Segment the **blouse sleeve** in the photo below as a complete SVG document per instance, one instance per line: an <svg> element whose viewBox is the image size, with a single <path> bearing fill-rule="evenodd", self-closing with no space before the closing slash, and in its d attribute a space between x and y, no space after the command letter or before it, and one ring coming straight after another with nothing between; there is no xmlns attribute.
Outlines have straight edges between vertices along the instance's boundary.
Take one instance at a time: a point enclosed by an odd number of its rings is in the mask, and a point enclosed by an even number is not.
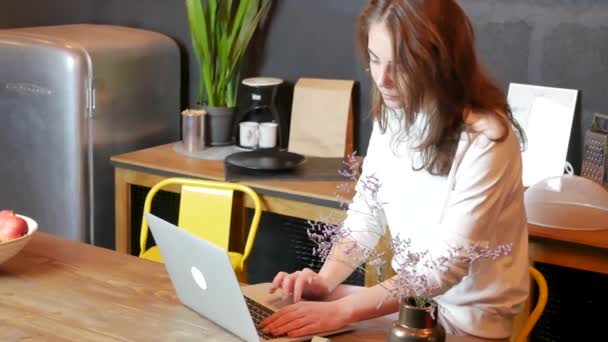
<svg viewBox="0 0 608 342"><path fill-rule="evenodd" d="M496 244L496 225L500 215L521 215L517 212L509 212L506 203L516 187L521 185L521 163L519 145L513 136L502 142L494 142L478 134L470 143L455 174L453 187L449 192L441 222L430 228L436 231L432 234L435 238L425 258L435 261L443 261L442 267L428 269L419 262L417 273L426 275L431 297L443 294L468 274L470 263L469 247L476 246L483 248Z"/></svg>

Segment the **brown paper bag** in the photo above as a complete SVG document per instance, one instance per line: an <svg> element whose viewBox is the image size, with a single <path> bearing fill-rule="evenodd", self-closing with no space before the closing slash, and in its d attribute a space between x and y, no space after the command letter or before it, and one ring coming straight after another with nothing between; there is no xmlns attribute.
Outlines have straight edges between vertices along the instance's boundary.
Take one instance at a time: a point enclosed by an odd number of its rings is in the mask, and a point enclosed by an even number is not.
<svg viewBox="0 0 608 342"><path fill-rule="evenodd" d="M353 125L352 92L354 84L354 80L342 80L302 78L295 84L291 117L288 150L297 153L309 156L341 158L353 152Z"/></svg>

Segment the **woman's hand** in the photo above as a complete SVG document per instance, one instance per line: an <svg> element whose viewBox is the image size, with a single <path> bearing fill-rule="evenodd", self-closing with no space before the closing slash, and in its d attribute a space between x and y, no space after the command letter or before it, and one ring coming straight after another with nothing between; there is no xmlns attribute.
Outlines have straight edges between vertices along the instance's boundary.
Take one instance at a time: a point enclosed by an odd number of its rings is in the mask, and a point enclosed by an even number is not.
<svg viewBox="0 0 608 342"><path fill-rule="evenodd" d="M284 307L262 322L260 325L265 333L277 336L286 334L290 337L296 337L316 334L341 328L350 323L348 311L346 305L340 305L338 301L328 302L312 302L303 301Z"/></svg>
<svg viewBox="0 0 608 342"><path fill-rule="evenodd" d="M303 298L316 300L320 300L326 297L333 289L331 289L328 281L323 277L311 270L312 269L304 268L306 269L289 274L285 272L278 273L273 280L270 292L273 293L278 289L282 289L283 293L282 297L284 300L293 295L294 304L298 302Z"/></svg>

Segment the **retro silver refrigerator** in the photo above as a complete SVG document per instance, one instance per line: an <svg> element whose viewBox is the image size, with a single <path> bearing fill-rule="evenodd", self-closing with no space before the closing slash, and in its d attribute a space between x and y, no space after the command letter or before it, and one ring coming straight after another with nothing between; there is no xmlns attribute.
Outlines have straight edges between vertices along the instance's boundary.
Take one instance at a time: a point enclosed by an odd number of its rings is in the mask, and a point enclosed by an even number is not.
<svg viewBox="0 0 608 342"><path fill-rule="evenodd" d="M114 248L114 170L109 160L112 155L179 140L180 84L180 55L176 43L167 36L154 32L118 26L79 24L0 30L0 209L11 209L35 219L42 231L108 248Z"/></svg>

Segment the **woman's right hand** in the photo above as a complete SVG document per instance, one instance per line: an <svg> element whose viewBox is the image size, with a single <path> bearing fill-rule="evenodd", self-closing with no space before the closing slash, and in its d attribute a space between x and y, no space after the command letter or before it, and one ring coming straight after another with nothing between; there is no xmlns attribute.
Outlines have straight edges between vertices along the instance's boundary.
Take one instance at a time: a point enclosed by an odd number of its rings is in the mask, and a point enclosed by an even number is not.
<svg viewBox="0 0 608 342"><path fill-rule="evenodd" d="M298 302L303 298L316 300L320 300L327 296L332 290L327 279L308 268L289 274L285 272L280 272L275 276L269 293L274 293L277 289L282 289L283 293L282 297L284 300L293 295L294 304Z"/></svg>

